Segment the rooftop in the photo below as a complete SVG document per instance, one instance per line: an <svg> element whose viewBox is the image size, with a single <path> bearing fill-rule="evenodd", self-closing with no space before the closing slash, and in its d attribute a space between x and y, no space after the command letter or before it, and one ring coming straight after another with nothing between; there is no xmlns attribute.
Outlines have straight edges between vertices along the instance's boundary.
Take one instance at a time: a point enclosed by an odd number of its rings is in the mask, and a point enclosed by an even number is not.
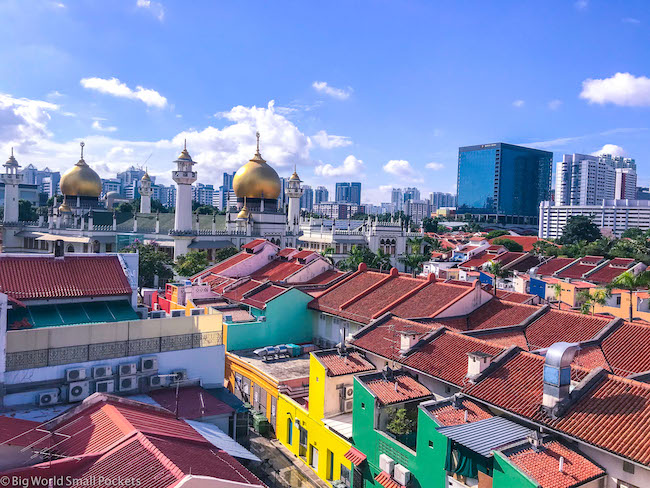
<svg viewBox="0 0 650 488"><path fill-rule="evenodd" d="M590 281L600 284L606 284L612 282L617 277L631 268L636 264L635 259L621 258L615 258L608 262L609 263L591 274L586 278Z"/></svg>
<svg viewBox="0 0 650 488"><path fill-rule="evenodd" d="M471 400L463 397L459 397L455 399L447 399L439 401L428 402L421 405L436 421L439 426L446 426L459 425L474 422L493 417L486 409Z"/></svg>
<svg viewBox="0 0 650 488"><path fill-rule="evenodd" d="M375 369L374 365L367 360L361 353L355 351L347 353L343 355L339 354L336 350L323 351L315 352L314 355L327 371L327 375L332 377L358 373L362 372L371 371Z"/></svg>
<svg viewBox="0 0 650 488"><path fill-rule="evenodd" d="M605 261L605 258L601 256L585 256L567 268L557 274L556 277L563 278L580 279L585 277L588 273L592 272L601 264Z"/></svg>
<svg viewBox="0 0 650 488"><path fill-rule="evenodd" d="M537 274L541 276L551 276L561 269L577 260L573 258L553 258L538 267Z"/></svg>
<svg viewBox="0 0 650 488"><path fill-rule="evenodd" d="M363 382L366 386L377 398L381 405L389 405L399 403L407 402L412 400L421 399L431 396L431 392L411 376L405 373L395 372L390 380L385 378L383 373L372 373L368 375L358 376L359 381Z"/></svg>
<svg viewBox="0 0 650 488"><path fill-rule="evenodd" d="M574 312L555 310L551 309L527 327L526 332L526 336L531 350L550 347L554 343L560 340L567 342L579 342L588 340L592 338L607 326L612 319L587 315Z"/></svg>
<svg viewBox="0 0 650 488"><path fill-rule="evenodd" d="M298 357L294 357L269 361L265 361L254 353L254 349L245 349L247 350L229 351L226 353L232 356L239 360L249 364L254 368L272 378L278 382L282 382L296 379L305 378L308 383L309 373L309 363L310 361L309 354L304 354Z"/></svg>

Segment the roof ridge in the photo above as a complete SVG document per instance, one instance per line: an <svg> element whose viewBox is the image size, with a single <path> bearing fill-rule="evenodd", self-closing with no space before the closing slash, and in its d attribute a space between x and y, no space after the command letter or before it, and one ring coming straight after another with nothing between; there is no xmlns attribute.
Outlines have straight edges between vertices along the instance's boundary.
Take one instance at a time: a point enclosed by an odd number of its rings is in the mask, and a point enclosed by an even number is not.
<svg viewBox="0 0 650 488"><path fill-rule="evenodd" d="M389 274L372 285L363 290L359 293L340 305L339 308L341 311L350 306L357 301L373 292L388 282L398 277L399 273L396 268L392 268Z"/></svg>
<svg viewBox="0 0 650 488"><path fill-rule="evenodd" d="M389 311L393 308L410 298L417 293L431 284L436 283L435 274L430 273L427 280L425 280L419 285L390 303L382 309L374 314L371 318L373 319L380 316Z"/></svg>
<svg viewBox="0 0 650 488"><path fill-rule="evenodd" d="M172 461L150 441L146 435L138 431L136 437L136 441L138 442L154 456L165 468L169 470L172 475L179 480L185 476L185 472Z"/></svg>
<svg viewBox="0 0 650 488"><path fill-rule="evenodd" d="M479 284L479 280L476 280L473 285L469 287L463 287L467 289L467 291L461 294L450 301L446 304L441 307L429 316L428 318L436 318L439 314L459 301L477 290L482 290ZM444 316L440 318L445 318Z"/></svg>
<svg viewBox="0 0 650 488"><path fill-rule="evenodd" d="M355 277L368 270L366 263L360 263L357 270L353 272L346 277L345 277L338 282L331 286L321 295L313 300L312 302L317 300L325 296L343 284L346 283Z"/></svg>

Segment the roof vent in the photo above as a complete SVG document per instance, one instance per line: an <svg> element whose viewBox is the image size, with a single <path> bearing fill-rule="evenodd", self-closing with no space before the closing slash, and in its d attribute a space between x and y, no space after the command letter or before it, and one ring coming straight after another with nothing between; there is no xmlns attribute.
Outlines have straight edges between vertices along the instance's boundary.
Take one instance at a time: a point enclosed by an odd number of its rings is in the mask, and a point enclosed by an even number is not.
<svg viewBox="0 0 650 488"><path fill-rule="evenodd" d="M543 395L542 404L544 409L551 413L558 403L568 398L571 381L571 364L575 355L579 348L578 344L574 344L565 342L556 342L547 350L543 373Z"/></svg>
<svg viewBox="0 0 650 488"><path fill-rule="evenodd" d="M529 435L527 438L528 441L535 452L539 452L543 449L542 440L541 434L537 430L533 430Z"/></svg>
<svg viewBox="0 0 650 488"><path fill-rule="evenodd" d="M467 377L473 377L479 374L485 370L491 363L493 356L483 352L479 351L467 353L468 357L468 368Z"/></svg>
<svg viewBox="0 0 650 488"><path fill-rule="evenodd" d="M404 355L416 344L417 340L417 335L412 332L401 332L400 337L400 354Z"/></svg>

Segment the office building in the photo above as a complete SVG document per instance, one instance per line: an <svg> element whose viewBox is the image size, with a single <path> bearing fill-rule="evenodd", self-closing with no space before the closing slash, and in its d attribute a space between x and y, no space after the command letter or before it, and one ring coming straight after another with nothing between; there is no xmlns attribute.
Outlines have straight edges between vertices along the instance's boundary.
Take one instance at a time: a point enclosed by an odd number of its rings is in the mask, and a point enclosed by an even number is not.
<svg viewBox="0 0 650 488"><path fill-rule="evenodd" d="M199 203L201 205L213 205L214 188L213 185L205 185L201 183L196 183L198 184L192 186L192 201Z"/></svg>
<svg viewBox="0 0 650 488"><path fill-rule="evenodd" d="M134 166L131 166L125 171L117 174L117 178L121 181L123 189L129 187L134 188L133 183L135 182L136 186L141 180L145 173L145 171ZM156 181L152 177L152 182Z"/></svg>
<svg viewBox="0 0 650 488"><path fill-rule="evenodd" d="M637 187L636 196L637 194L636 199L639 200L650 200L650 188L648 187Z"/></svg>
<svg viewBox="0 0 650 488"><path fill-rule="evenodd" d="M506 223L523 223L536 221L540 202L549 200L551 188L552 152L501 143L459 147L458 170L458 213L479 215L494 217Z"/></svg>
<svg viewBox="0 0 650 488"><path fill-rule="evenodd" d="M335 186L335 202L350 203L360 205L361 199L361 183L357 182L337 182Z"/></svg>
<svg viewBox="0 0 650 488"><path fill-rule="evenodd" d="M431 192L429 195L429 201L431 205L433 212L439 208L447 208L456 206L456 196L450 193L436 192Z"/></svg>
<svg viewBox="0 0 650 488"><path fill-rule="evenodd" d="M615 192L614 199L626 199L635 200L637 197L636 187L637 181L637 176L635 170L628 168L617 168L615 171Z"/></svg>
<svg viewBox="0 0 650 488"><path fill-rule="evenodd" d="M304 192L300 200L300 205L301 209L311 212L313 208L314 198L314 191L311 186L307 185L303 185Z"/></svg>
<svg viewBox="0 0 650 488"><path fill-rule="evenodd" d="M54 172L47 167L42 170L37 169L33 164L30 164L21 171L24 179L24 184L29 185L35 185L39 193L45 193L49 198L57 194L58 186L60 179L60 172Z"/></svg>
<svg viewBox="0 0 650 488"><path fill-rule="evenodd" d="M115 192L122 195L122 184L120 180L116 178L112 178L110 179L102 179L102 194L105 195L111 192Z"/></svg>
<svg viewBox="0 0 650 488"><path fill-rule="evenodd" d="M391 202L393 209L392 211L395 212L401 211L403 206L404 200L404 196L403 192L401 188L393 188L391 192Z"/></svg>
<svg viewBox="0 0 650 488"><path fill-rule="evenodd" d="M322 186L318 186L314 192L314 204L318 204L323 202L327 202L329 199L329 193L326 187Z"/></svg>
<svg viewBox="0 0 650 488"><path fill-rule="evenodd" d="M415 201L420 200L420 190L414 187L408 187L403 190L403 194L404 202L411 201Z"/></svg>

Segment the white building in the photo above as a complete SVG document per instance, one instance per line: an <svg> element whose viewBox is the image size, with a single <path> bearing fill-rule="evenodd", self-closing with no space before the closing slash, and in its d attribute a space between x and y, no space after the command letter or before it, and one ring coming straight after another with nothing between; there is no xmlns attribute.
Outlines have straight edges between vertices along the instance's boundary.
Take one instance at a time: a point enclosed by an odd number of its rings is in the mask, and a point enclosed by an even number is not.
<svg viewBox="0 0 650 488"><path fill-rule="evenodd" d="M547 201L541 203L539 212L539 238L552 239L561 237L563 229L570 217L578 215L586 215L591 217L593 222L603 231L610 231L618 238L628 228L636 227L646 230L650 229L650 200L602 200L599 205L553 205Z"/></svg>
<svg viewBox="0 0 650 488"><path fill-rule="evenodd" d="M622 199L635 200L637 197L637 176L634 170L630 168L617 168L616 173L615 194L614 199Z"/></svg>

